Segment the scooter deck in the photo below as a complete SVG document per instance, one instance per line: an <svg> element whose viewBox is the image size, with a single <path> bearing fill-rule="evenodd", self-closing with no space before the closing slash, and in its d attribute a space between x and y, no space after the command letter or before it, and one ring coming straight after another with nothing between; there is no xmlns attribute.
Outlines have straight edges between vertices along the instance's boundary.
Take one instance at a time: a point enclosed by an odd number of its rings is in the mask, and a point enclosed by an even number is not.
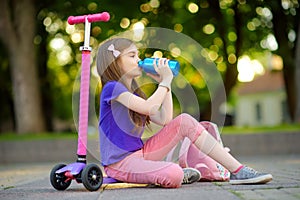
<svg viewBox="0 0 300 200"><path fill-rule="evenodd" d="M113 178L109 177L103 177L103 184L108 184L119 183L123 183L123 182Z"/></svg>

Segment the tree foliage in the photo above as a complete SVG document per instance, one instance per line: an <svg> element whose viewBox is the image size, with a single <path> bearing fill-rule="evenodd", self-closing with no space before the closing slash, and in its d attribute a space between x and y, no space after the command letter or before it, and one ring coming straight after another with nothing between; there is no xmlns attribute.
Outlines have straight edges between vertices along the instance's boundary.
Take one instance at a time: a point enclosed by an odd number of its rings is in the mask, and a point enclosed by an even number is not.
<svg viewBox="0 0 300 200"><path fill-rule="evenodd" d="M291 119L295 119L295 109L300 100L296 96L296 84L299 79L294 76L295 70L300 64L295 62L296 58L296 38L298 38L299 4L297 0L256 1L230 0L222 0L218 1L210 0L191 1L187 0L166 0L134 1L128 2L119 0L109 1L95 1L91 0L81 1L51 1L47 1L26 2L35 7L36 26L36 34L33 40L36 48L38 72L41 91L43 113L48 130L53 130L53 119L57 118L67 120L72 118L72 107L71 103L74 82L76 82L80 68L80 53L79 48L82 44L82 33L85 25L69 26L66 21L69 15L80 15L108 11L112 17L108 23L93 23L91 34L91 46L96 49L100 42L120 32L131 29L135 23L140 22L149 27L164 27L187 35L202 45L206 53L203 55L209 62L213 62L222 75L225 88L225 96L220 91L210 95L202 76L195 70L188 69L189 63L183 63L183 74L191 84L199 101L202 119L212 120L216 122L220 121L218 109L212 110L211 105L219 107L231 95L234 88L238 83L238 72L237 67L238 59L245 55L256 58L259 53L263 57L267 51L280 55L283 60L286 88ZM2 88L0 102L7 106L0 118L11 118L13 122L16 117L12 102L16 102L13 94L9 69L13 67L11 63L7 58L11 56L12 52L0 50L1 62L1 77L0 84L7 86ZM277 41L278 48L271 48L266 41L273 37ZM5 45L4 37L1 37L2 45ZM194 57L204 52L195 52ZM145 54L151 54L155 50L150 50ZM217 116L213 120L210 116ZM149 88L150 93L154 88ZM76 34L80 38L76 40ZM14 7L13 3L9 5Z"/></svg>

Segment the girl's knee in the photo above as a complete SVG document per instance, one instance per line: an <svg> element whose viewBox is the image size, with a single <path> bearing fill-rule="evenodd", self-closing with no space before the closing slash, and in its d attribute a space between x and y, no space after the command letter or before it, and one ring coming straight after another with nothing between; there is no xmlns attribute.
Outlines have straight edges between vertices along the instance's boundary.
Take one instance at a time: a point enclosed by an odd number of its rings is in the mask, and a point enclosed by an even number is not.
<svg viewBox="0 0 300 200"><path fill-rule="evenodd" d="M181 125L185 125L190 123L190 121L195 120L192 116L186 113L183 113L181 114L174 118L174 119L176 122L177 123Z"/></svg>
<svg viewBox="0 0 300 200"><path fill-rule="evenodd" d="M193 118L190 114L185 113L181 113L181 114L177 116L180 118L182 119L180 120L184 120L188 119Z"/></svg>
<svg viewBox="0 0 300 200"><path fill-rule="evenodd" d="M179 121L176 122L179 123L180 129L179 129L181 134L185 137L187 137L193 142L196 140L203 131L205 129L195 118L190 115L186 113L182 113L175 119Z"/></svg>
<svg viewBox="0 0 300 200"><path fill-rule="evenodd" d="M176 117L178 121L179 120L181 124L182 122L182 125L191 125L193 126L198 125L199 122L192 116L191 115L186 113L183 113L181 114Z"/></svg>
<svg viewBox="0 0 300 200"><path fill-rule="evenodd" d="M181 186L182 182L184 176L182 168L178 165L173 163L165 170L164 177L164 179L161 184L163 187L172 188L179 188Z"/></svg>

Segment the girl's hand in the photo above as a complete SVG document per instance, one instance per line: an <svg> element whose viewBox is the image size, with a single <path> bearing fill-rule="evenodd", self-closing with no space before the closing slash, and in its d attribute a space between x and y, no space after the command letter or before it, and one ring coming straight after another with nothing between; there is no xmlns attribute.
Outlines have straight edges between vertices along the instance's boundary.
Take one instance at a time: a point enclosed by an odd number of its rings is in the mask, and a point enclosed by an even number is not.
<svg viewBox="0 0 300 200"><path fill-rule="evenodd" d="M173 78L173 74L170 68L168 63L168 59L164 58L162 58L158 60L158 64L156 64L156 59L154 60L153 65L155 70L158 74L159 76L159 80L156 76L156 80L158 80L160 86L163 86L168 88L168 91L170 91L171 87L171 83Z"/></svg>
<svg viewBox="0 0 300 200"><path fill-rule="evenodd" d="M157 63L157 59L154 59L153 64L155 70L159 76L160 77L160 81L159 82L163 81L165 79L171 79L169 78L173 79L173 74L170 68L168 63L169 59L164 58L160 58Z"/></svg>

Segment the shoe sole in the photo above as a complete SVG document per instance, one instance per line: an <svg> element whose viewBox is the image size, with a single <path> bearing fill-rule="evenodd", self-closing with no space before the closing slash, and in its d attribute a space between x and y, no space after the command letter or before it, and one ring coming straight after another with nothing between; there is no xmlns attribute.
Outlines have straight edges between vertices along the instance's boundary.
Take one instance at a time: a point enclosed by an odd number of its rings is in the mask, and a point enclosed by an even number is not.
<svg viewBox="0 0 300 200"><path fill-rule="evenodd" d="M230 180L229 183L233 185L240 184L263 184L268 182L272 180L273 178L271 174L267 174L267 175L260 176L255 178L248 179L236 180Z"/></svg>

